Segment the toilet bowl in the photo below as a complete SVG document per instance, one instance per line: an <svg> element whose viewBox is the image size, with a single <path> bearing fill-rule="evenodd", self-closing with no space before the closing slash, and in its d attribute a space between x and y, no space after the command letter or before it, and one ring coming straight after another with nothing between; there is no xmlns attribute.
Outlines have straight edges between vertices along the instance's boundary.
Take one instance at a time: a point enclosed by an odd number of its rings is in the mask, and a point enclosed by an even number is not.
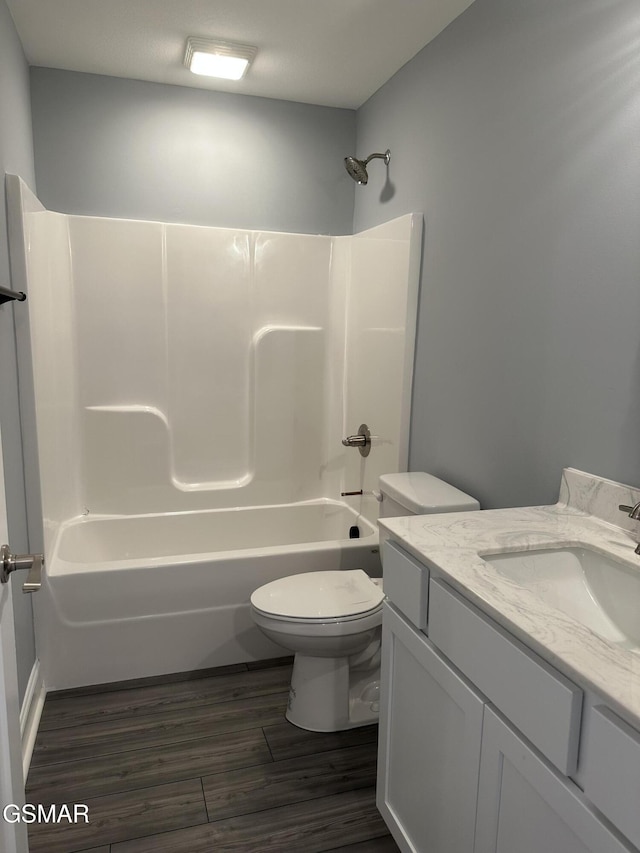
<svg viewBox="0 0 640 853"><path fill-rule="evenodd" d="M383 593L381 579L370 579L363 570L309 572L278 579L255 590L251 597L251 609L254 622L272 640L295 654L286 718L298 727L317 732L337 731L376 722L378 714L380 643Z"/></svg>
<svg viewBox="0 0 640 853"><path fill-rule="evenodd" d="M278 579L255 590L251 596L251 611L255 623L270 639L295 654L286 718L292 723L304 729L321 732L342 730L377 722L379 709L382 605L384 597L381 579L371 579L363 570L309 572ZM454 487L426 473L414 472L380 476L381 516L399 516L480 509L478 502Z"/></svg>

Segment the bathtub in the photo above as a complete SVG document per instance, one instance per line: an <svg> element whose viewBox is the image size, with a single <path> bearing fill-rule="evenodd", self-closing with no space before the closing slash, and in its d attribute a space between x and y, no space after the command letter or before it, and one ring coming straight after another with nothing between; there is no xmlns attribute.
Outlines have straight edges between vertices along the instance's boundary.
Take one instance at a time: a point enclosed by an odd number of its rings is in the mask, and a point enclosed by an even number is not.
<svg viewBox="0 0 640 853"><path fill-rule="evenodd" d="M82 517L61 526L47 561L44 586L33 602L37 608L38 644L45 682L50 690L198 669L283 655L285 651L268 640L252 623L248 600L253 589L274 579L305 571L362 568L372 576L381 576L377 529L346 505L329 499L297 504L138 516ZM352 527L358 527L359 538L349 538Z"/></svg>

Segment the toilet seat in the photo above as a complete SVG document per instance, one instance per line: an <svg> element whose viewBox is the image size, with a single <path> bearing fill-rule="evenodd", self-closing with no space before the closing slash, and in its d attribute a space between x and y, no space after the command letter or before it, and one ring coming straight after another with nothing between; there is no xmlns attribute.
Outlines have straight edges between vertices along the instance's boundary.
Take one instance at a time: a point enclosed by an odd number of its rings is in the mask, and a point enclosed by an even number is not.
<svg viewBox="0 0 640 853"><path fill-rule="evenodd" d="M309 640L316 638L322 643L327 641L331 638L344 638L362 635L375 630L379 630L382 623L382 606L374 610L353 618L342 618L318 620L311 620L275 617L270 614L252 608L252 616L255 623L264 630L274 632L283 638L288 637L305 638Z"/></svg>
<svg viewBox="0 0 640 853"><path fill-rule="evenodd" d="M259 614L275 622L298 624L304 625L309 624L324 625L336 623L346 623L359 621L382 612L382 603L374 608L365 612L349 616L335 617L330 616L318 618L313 618L282 616L265 611L252 605L254 613Z"/></svg>
<svg viewBox="0 0 640 853"><path fill-rule="evenodd" d="M278 579L255 590L251 596L251 604L255 611L279 622L324 624L356 621L380 612L384 596L381 583L372 581L361 568L357 570L308 572Z"/></svg>

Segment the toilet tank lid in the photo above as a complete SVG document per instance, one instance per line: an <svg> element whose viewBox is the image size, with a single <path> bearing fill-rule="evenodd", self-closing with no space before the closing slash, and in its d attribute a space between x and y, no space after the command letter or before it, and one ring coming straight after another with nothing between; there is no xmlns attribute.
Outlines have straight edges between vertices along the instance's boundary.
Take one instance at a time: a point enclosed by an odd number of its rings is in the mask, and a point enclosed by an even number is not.
<svg viewBox="0 0 640 853"><path fill-rule="evenodd" d="M380 491L412 512L418 514L425 514L441 512L480 510L480 506L478 501L455 487L425 472L406 472L388 474L380 476L379 483Z"/></svg>

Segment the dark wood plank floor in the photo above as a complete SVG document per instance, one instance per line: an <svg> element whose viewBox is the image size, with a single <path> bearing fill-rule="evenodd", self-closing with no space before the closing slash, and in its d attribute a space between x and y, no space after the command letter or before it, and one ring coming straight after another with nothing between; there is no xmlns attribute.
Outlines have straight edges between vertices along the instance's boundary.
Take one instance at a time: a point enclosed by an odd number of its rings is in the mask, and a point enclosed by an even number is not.
<svg viewBox="0 0 640 853"><path fill-rule="evenodd" d="M27 802L46 806L79 803L88 805L90 822L30 824L29 839L31 853L251 853L396 853L397 849L375 807L376 726L335 733L315 735L292 726L284 718L291 668L290 659L250 664L48 694L27 781Z"/></svg>

